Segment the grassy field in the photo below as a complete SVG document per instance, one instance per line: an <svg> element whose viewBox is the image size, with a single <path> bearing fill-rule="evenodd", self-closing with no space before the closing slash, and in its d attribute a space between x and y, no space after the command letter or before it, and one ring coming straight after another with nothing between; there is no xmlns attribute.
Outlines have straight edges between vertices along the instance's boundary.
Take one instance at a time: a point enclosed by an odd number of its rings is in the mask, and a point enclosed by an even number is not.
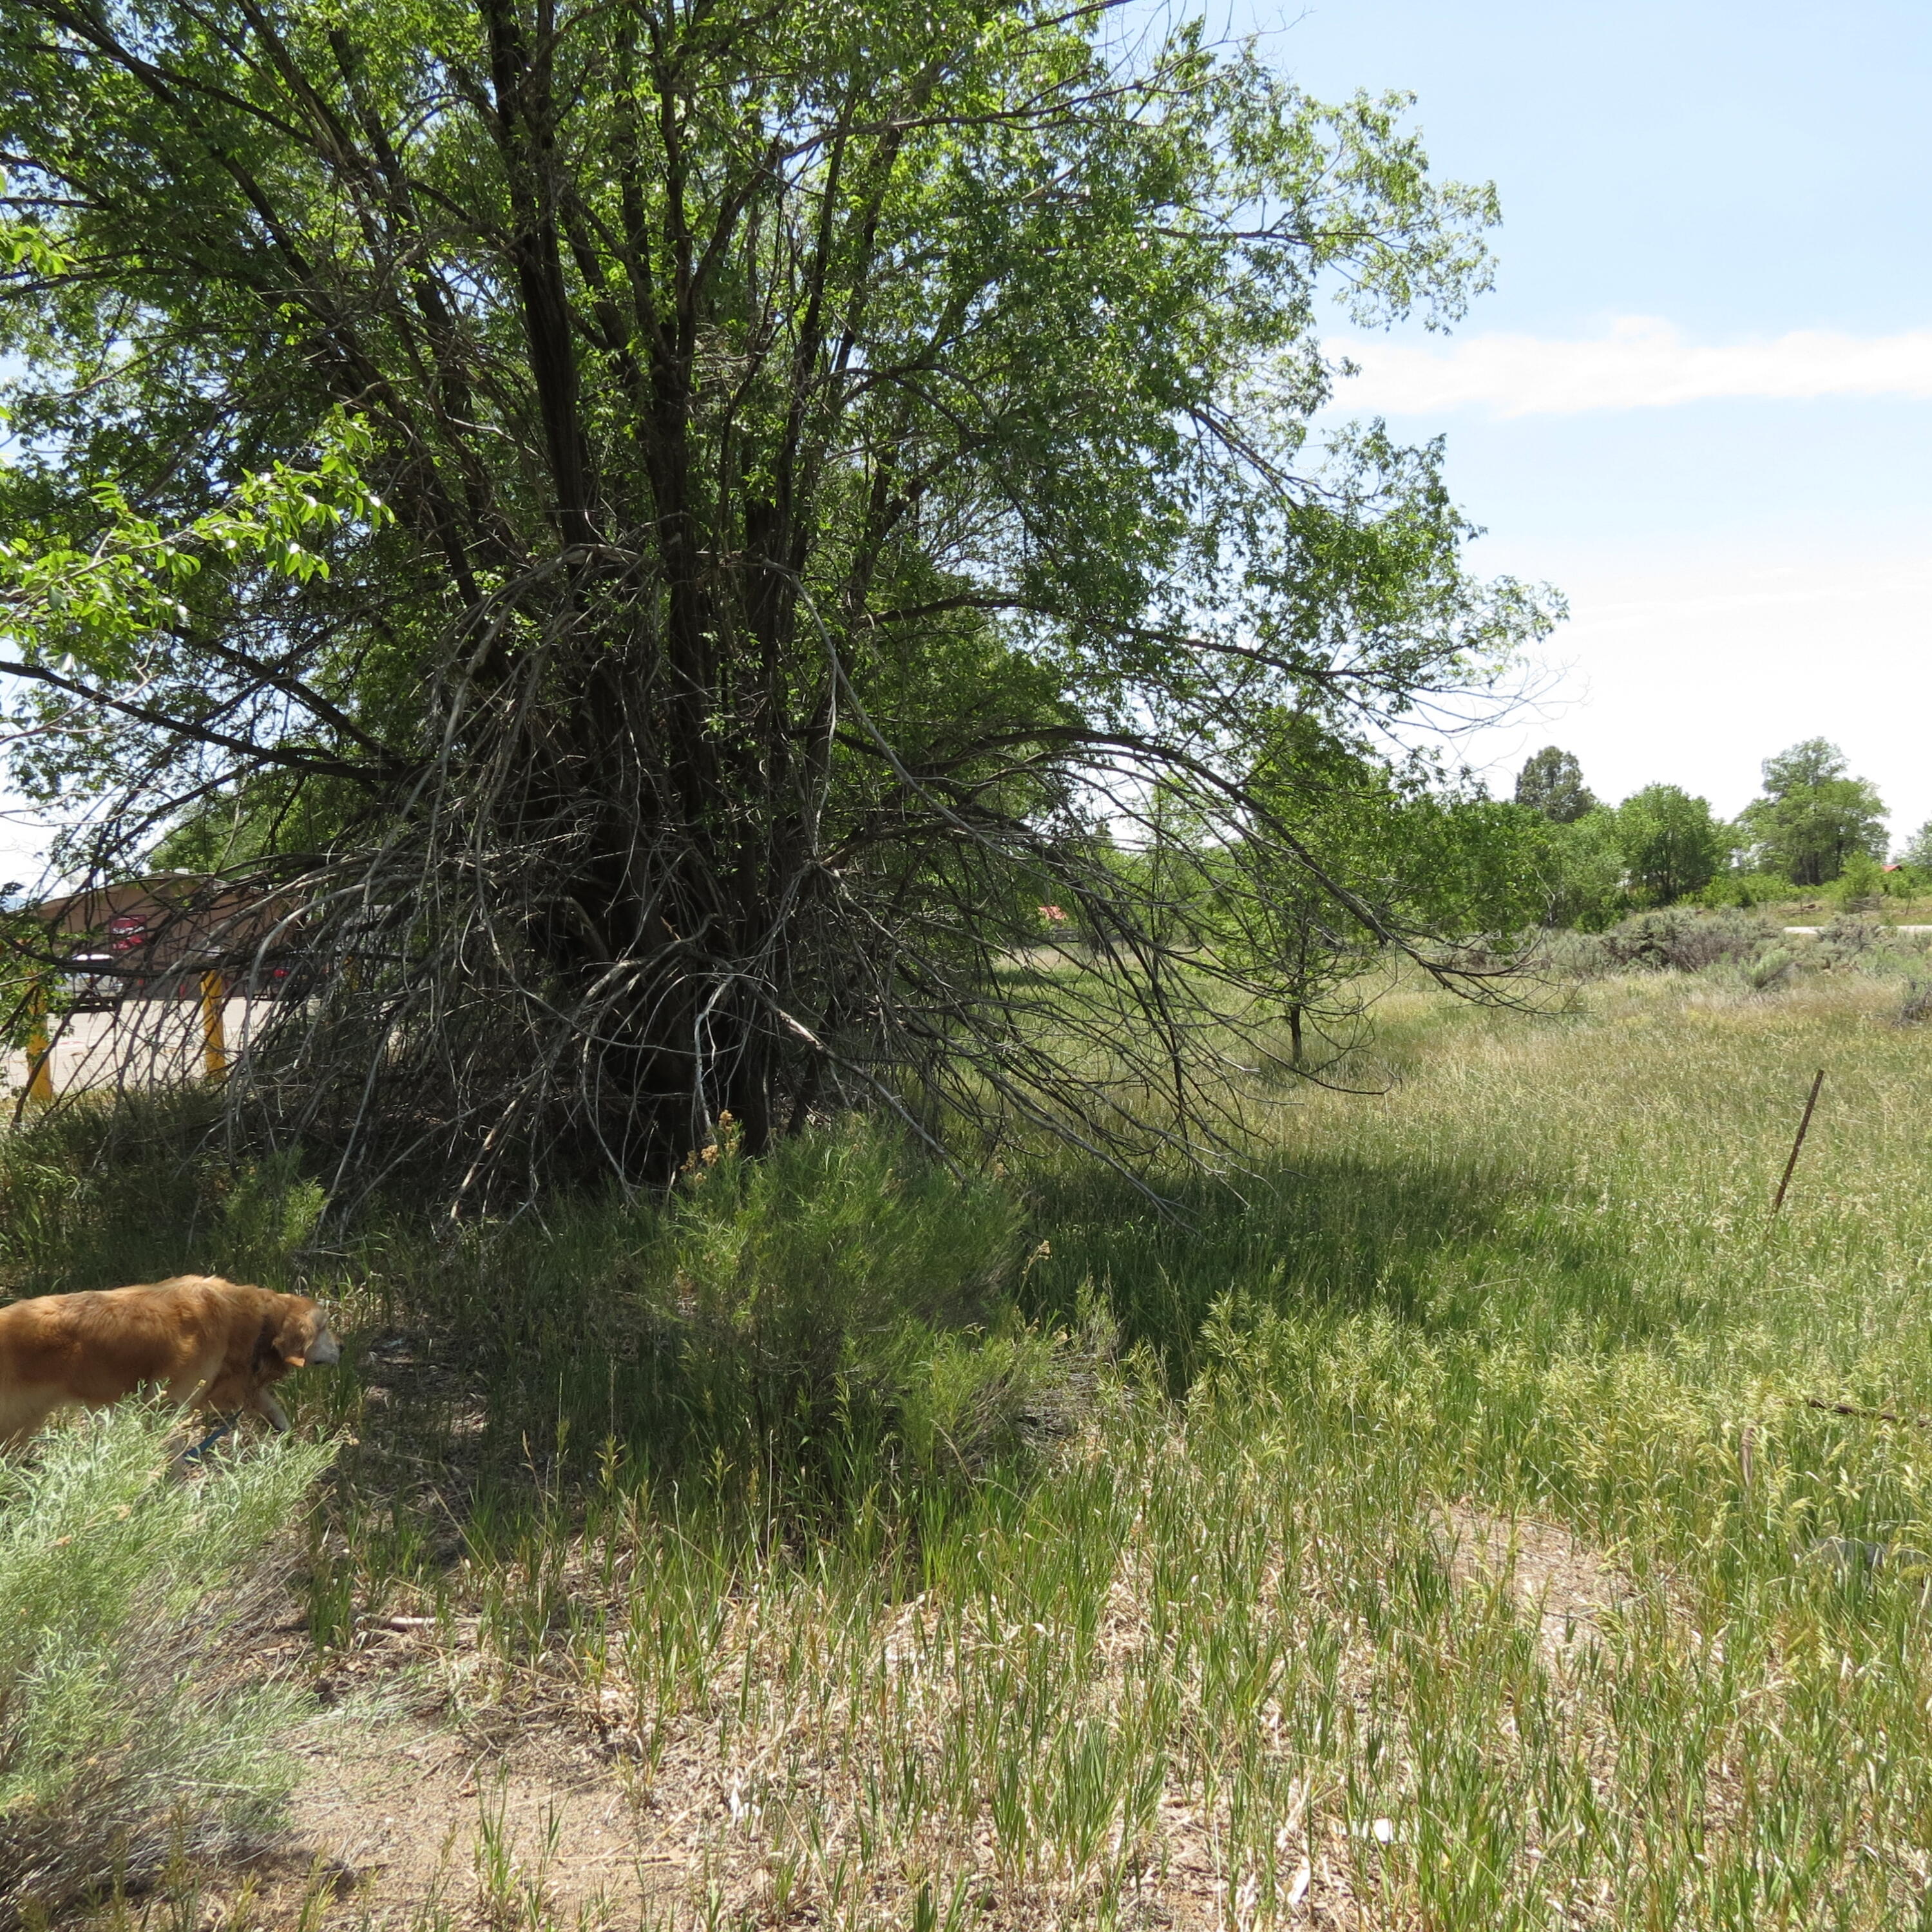
<svg viewBox="0 0 1932 1932"><path fill-rule="evenodd" d="M434 1876L411 1892L307 1888L286 1918L541 1928L579 1923L918 1928L1108 1925L1875 1927L1932 1920L1932 1026L1900 1027L1896 981L1822 974L1766 998L1717 974L1600 981L1565 1012L1525 1017L1405 992L1384 1004L1376 1052L1393 1084L1376 1096L1294 1090L1255 1126L1272 1153L1240 1197L1196 1185L1166 1219L1117 1182L1067 1168L980 1185L928 1241L923 1208L868 1248L854 1279L929 1277L931 1307L1023 1253L996 1356L948 1368L940 1328L905 1328L919 1395L891 1406L856 1379L819 1411L718 1343L704 1373L666 1369L634 1283L656 1269L689 1309L714 1282L794 1274L851 1235L851 1202L898 1198L905 1182L877 1171L800 1246L799 1201L741 1199L706 1228L586 1216L511 1250L393 1240L338 1262L358 1312L344 1366L302 1378L301 1422L345 1438L302 1556L300 1585L324 1693L340 1712L388 1710L400 1790L433 1732L471 1742ZM583 1870L551 1814L513 1830L512 1773L544 1742L613 1796L622 1855ZM206 1206L197 1259L316 1274L299 1190L264 1200L259 1183ZM40 1232L14 1244L16 1286L55 1286L81 1223L44 1188ZM1813 1073L1823 1093L1782 1217L1766 1214ZM154 1219L134 1215L98 1237L134 1272ZM275 1913L216 1884L202 1903L236 1930Z"/></svg>

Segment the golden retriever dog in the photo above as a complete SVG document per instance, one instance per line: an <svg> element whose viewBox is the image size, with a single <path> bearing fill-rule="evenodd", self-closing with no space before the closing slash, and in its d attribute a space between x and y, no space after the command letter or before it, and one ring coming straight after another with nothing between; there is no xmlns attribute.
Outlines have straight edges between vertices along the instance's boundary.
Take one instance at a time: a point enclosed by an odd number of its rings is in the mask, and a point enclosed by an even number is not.
<svg viewBox="0 0 1932 1932"><path fill-rule="evenodd" d="M0 1309L0 1442L21 1443L56 1410L70 1405L104 1407L146 1385L183 1406L215 1413L247 1408L263 1415L278 1432L290 1426L270 1386L297 1367L338 1361L340 1346L314 1300L211 1276L181 1276L158 1283L29 1298Z"/></svg>

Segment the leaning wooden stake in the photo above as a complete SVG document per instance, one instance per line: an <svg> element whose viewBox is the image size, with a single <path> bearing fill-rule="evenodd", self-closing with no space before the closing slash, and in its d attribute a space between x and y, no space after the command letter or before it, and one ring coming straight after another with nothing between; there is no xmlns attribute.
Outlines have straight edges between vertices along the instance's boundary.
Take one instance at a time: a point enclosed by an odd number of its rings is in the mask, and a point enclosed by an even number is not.
<svg viewBox="0 0 1932 1932"><path fill-rule="evenodd" d="M1825 1075L1822 1068L1816 1073L1799 1124L1792 1150L1775 1193L1771 1210L1771 1218L1774 1220L1780 1209L1806 1136Z"/></svg>

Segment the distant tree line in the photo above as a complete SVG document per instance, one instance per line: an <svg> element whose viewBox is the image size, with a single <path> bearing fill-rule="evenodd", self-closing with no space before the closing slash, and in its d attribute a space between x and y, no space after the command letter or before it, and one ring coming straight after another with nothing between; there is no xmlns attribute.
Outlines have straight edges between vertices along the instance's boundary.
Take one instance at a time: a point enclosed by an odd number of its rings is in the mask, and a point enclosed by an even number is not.
<svg viewBox="0 0 1932 1932"><path fill-rule="evenodd" d="M1748 903L1826 887L1847 898L1932 887L1932 822L1919 829L1887 868L1884 803L1870 782L1851 775L1844 754L1828 740L1814 737L1764 761L1762 792L1731 823L1718 818L1706 800L1672 784L1651 784L1612 807L1589 791L1576 757L1553 745L1538 751L1523 766L1515 785L1514 805L1543 822L1549 923L1595 927L1627 910L1700 898L1714 904Z"/></svg>

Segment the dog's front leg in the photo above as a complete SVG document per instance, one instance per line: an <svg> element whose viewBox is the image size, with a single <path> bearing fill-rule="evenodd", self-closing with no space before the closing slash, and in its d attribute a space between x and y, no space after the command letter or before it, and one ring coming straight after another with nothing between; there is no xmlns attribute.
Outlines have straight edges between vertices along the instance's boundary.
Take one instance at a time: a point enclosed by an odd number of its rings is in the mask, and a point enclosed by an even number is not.
<svg viewBox="0 0 1932 1932"><path fill-rule="evenodd" d="M266 1388L255 1391L249 1405L266 1419L278 1432L288 1432L291 1426L289 1418L272 1392Z"/></svg>

